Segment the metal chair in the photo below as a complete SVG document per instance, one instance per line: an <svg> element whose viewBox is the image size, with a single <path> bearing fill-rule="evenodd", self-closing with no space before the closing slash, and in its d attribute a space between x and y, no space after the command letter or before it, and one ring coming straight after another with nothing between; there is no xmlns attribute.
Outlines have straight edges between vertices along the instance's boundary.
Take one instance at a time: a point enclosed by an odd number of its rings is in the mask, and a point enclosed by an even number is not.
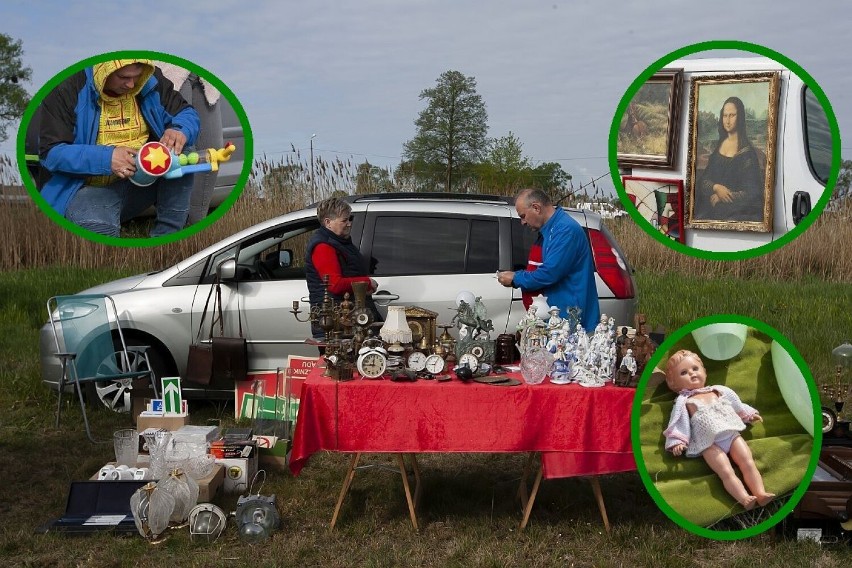
<svg viewBox="0 0 852 568"><path fill-rule="evenodd" d="M118 322L118 312L111 296L100 294L51 297L47 302L47 309L55 340L56 350L55 356L60 359L61 364L56 421L57 429L60 423L63 393L67 386L73 386L78 395L88 438L92 443L97 443L91 432L82 390L85 384L107 381L130 381L149 375L152 388L157 397L156 378L148 357L148 346L137 346L127 347L123 334Z"/></svg>

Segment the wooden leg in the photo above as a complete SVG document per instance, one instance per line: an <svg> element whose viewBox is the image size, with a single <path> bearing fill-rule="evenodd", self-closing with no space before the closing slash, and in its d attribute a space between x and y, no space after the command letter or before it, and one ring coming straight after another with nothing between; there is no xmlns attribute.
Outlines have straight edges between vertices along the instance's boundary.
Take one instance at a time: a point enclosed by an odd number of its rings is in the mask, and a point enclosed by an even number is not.
<svg viewBox="0 0 852 568"><path fill-rule="evenodd" d="M342 504L354 478L357 465L360 459L361 453L355 453L352 457L349 467L346 473L341 491L335 507L329 530L333 530L337 521Z"/></svg>
<svg viewBox="0 0 852 568"><path fill-rule="evenodd" d="M522 508L526 507L529 497L527 489L527 480L532 471L533 465L537 452L530 452L522 474L521 481L518 490L518 496L520 499Z"/></svg>
<svg viewBox="0 0 852 568"><path fill-rule="evenodd" d="M543 468L539 467L535 480L533 484L532 491L528 499L524 500L523 517L519 527L522 532L528 523L529 517L537 495L543 475ZM525 492L525 480L524 482L524 494Z"/></svg>
<svg viewBox="0 0 852 568"><path fill-rule="evenodd" d="M405 493L407 503L409 510L411 522L415 530L419 530L417 520L415 506L416 498L420 496L416 494L419 492L419 481L417 473L415 475L416 482L415 497L413 497L410 488L407 471L404 458L406 454L397 454L397 459ZM415 473L416 469L416 460L415 462Z"/></svg>
<svg viewBox="0 0 852 568"><path fill-rule="evenodd" d="M610 533L610 527L602 494L598 478L596 477L589 478L598 507L603 520L604 526L607 533Z"/></svg>
<svg viewBox="0 0 852 568"><path fill-rule="evenodd" d="M414 499L415 509L416 511L419 507L419 503L421 494L421 476L418 461L417 463L416 454L409 454L412 461L412 467L414 475L415 487Z"/></svg>

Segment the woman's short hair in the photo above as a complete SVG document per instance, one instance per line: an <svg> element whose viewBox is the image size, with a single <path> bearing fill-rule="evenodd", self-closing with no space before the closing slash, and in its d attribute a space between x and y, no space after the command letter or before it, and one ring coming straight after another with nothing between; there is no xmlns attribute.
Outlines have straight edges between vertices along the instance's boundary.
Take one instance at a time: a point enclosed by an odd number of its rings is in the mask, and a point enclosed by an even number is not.
<svg viewBox="0 0 852 568"><path fill-rule="evenodd" d="M339 197L333 197L322 201L317 206L317 217L321 224L325 218L336 219L349 216L352 210L351 205Z"/></svg>

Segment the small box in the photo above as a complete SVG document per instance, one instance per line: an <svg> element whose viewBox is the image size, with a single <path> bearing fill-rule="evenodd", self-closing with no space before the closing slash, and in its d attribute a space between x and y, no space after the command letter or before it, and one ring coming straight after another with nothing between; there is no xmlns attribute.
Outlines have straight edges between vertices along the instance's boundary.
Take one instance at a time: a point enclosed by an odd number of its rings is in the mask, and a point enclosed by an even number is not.
<svg viewBox="0 0 852 568"><path fill-rule="evenodd" d="M224 472L223 489L224 493L246 493L257 469L257 459L233 458L225 458L221 459L217 458L216 463L222 466Z"/></svg>
<svg viewBox="0 0 852 568"><path fill-rule="evenodd" d="M254 437L258 444L258 456L259 466L264 467L274 467L283 470L287 470L288 453L290 449L290 440L285 438L277 438L274 436L256 436Z"/></svg>
<svg viewBox="0 0 852 568"><path fill-rule="evenodd" d="M211 502L219 490L223 486L225 475L225 467L217 463L209 475L197 481L199 488L199 495L198 502Z"/></svg>
<svg viewBox="0 0 852 568"><path fill-rule="evenodd" d="M173 439L175 442L190 443L201 443L206 444L214 441L219 438L219 427L215 426L189 425L185 425L173 433Z"/></svg>
<svg viewBox="0 0 852 568"><path fill-rule="evenodd" d="M254 440L230 441L224 439L220 439L210 443L209 453L217 458L225 459L230 458L252 458L257 459L257 442Z"/></svg>
<svg viewBox="0 0 852 568"><path fill-rule="evenodd" d="M152 415L142 412L137 416L137 430L142 431L148 428L162 428L167 430L174 431L179 429L187 424L188 418L188 414L163 416Z"/></svg>

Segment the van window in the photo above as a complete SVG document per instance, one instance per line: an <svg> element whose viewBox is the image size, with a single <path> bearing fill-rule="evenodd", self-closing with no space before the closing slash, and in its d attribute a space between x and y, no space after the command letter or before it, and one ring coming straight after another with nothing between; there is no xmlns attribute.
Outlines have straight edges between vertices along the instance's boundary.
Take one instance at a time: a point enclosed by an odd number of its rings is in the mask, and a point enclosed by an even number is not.
<svg viewBox="0 0 852 568"><path fill-rule="evenodd" d="M830 127L824 109L810 88L805 87L803 100L805 127L805 137L806 153L810 167L814 176L824 184L827 182L830 172L832 156L832 141Z"/></svg>
<svg viewBox="0 0 852 568"><path fill-rule="evenodd" d="M525 225L522 225L520 219L516 218L512 218L511 222L512 236L512 271L519 271L526 270L528 262L530 248L537 238L538 233Z"/></svg>
<svg viewBox="0 0 852 568"><path fill-rule="evenodd" d="M378 276L430 274L456 274L493 272L497 270L499 249L498 222L494 220L476 220L458 217L380 216L376 220L371 251L372 274Z"/></svg>

